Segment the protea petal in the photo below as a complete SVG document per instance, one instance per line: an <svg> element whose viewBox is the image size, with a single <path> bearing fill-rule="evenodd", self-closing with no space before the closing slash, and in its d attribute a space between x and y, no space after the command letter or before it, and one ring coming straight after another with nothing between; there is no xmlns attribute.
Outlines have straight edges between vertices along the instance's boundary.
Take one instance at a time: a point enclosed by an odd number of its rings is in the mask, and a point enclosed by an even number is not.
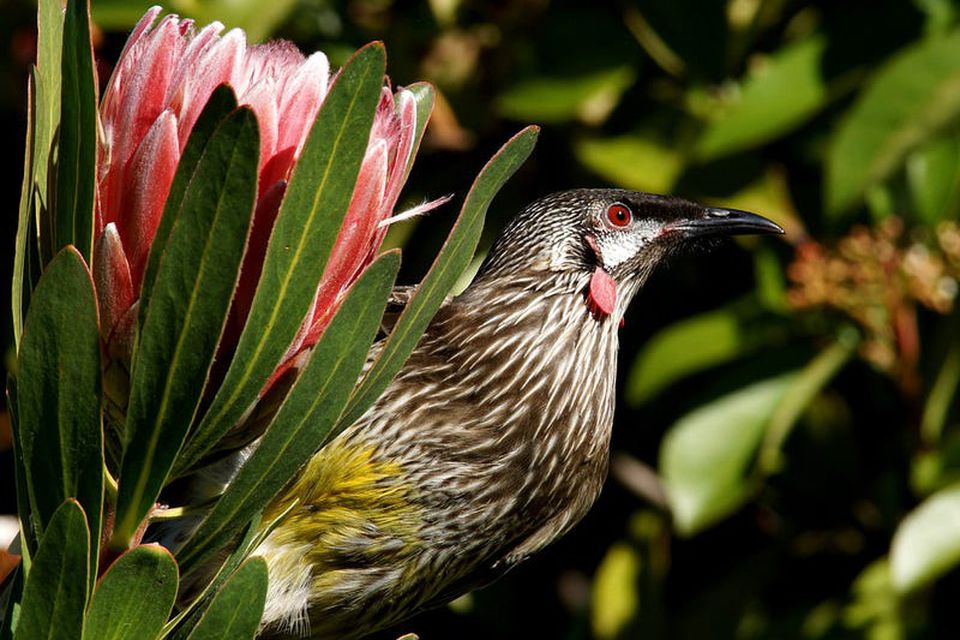
<svg viewBox="0 0 960 640"><path fill-rule="evenodd" d="M116 225L110 222L104 229L95 243L93 266L93 274L100 312L101 335L106 342L121 317L134 302L136 297L134 290L129 266Z"/></svg>
<svg viewBox="0 0 960 640"><path fill-rule="evenodd" d="M139 283L145 261L159 222L180 155L179 145L176 133L177 125L175 116L166 110L155 122L144 138L127 168L125 177L126 191L120 201L121 210L114 212L116 222L120 235L124 240L134 282Z"/></svg>

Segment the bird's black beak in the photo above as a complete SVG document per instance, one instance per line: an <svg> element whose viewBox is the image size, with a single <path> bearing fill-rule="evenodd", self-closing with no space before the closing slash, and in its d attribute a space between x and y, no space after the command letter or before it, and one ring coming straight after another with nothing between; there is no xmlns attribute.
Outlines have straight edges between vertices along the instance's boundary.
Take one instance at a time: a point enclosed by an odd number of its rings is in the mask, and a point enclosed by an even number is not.
<svg viewBox="0 0 960 640"><path fill-rule="evenodd" d="M782 227L768 219L758 215L741 210L710 207L705 207L700 217L683 219L668 223L663 227L661 234L678 234L690 238L695 238L718 235L780 234L785 233Z"/></svg>

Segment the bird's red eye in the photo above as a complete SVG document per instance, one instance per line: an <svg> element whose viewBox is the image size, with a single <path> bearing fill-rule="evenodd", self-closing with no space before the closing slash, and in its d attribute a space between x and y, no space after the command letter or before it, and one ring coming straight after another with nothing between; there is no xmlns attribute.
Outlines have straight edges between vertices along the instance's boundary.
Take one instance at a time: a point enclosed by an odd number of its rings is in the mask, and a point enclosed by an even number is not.
<svg viewBox="0 0 960 640"><path fill-rule="evenodd" d="M631 223L632 219L632 212L627 206L619 203L617 203L610 206L607 210L607 217L611 225L615 227L625 227Z"/></svg>

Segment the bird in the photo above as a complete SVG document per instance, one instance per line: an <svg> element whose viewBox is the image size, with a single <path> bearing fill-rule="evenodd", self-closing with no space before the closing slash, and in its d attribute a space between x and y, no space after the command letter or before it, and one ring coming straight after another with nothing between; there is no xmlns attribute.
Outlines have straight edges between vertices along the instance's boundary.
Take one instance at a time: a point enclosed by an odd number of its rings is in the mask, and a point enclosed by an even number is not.
<svg viewBox="0 0 960 640"><path fill-rule="evenodd" d="M706 206L682 198L616 189L574 189L541 197L512 218L497 238L470 286L443 304L392 383L366 413L316 453L264 513L265 523L288 511L255 552L267 561L269 581L261 637L360 638L491 582L571 529L587 512L599 494L607 472L615 403L618 333L628 305L657 266L684 252L735 234L782 234L784 229L764 217L740 210ZM382 342L372 347L368 362L375 356Z"/></svg>

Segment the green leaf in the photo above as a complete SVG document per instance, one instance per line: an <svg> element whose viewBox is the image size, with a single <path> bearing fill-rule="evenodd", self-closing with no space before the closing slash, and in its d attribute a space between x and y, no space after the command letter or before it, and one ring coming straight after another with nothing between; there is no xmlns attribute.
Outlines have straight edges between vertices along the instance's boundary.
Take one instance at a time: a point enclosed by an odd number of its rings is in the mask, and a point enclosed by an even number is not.
<svg viewBox="0 0 960 640"><path fill-rule="evenodd" d="M315 346L309 362L293 386L257 448L232 481L209 515L178 556L185 574L228 541L258 512L263 510L319 448L334 435L331 430L339 417L359 376L376 333L399 266L399 254L394 252L383 255L369 267L351 289L343 304Z"/></svg>
<svg viewBox="0 0 960 640"><path fill-rule="evenodd" d="M27 494L32 514L31 530L33 535L40 537L55 513L66 498L77 498L90 517L90 528L94 534L90 557L97 558L103 490L103 448L101 424L100 346L98 330L98 314L92 280L82 258L74 248L67 247L51 261L40 280L31 303L20 346L16 392L17 438L23 461Z"/></svg>
<svg viewBox="0 0 960 640"><path fill-rule="evenodd" d="M828 88L823 76L822 66L826 43L824 38L815 36L777 51L759 64L752 65L748 74L739 87L731 91L732 97L715 112L715 116L704 130L696 145L694 153L701 160L708 160L758 146L782 136L808 120L824 106L828 99Z"/></svg>
<svg viewBox="0 0 960 640"><path fill-rule="evenodd" d="M61 116L57 133L56 186L53 252L67 245L73 244L89 264L92 256L94 213L96 186L97 130L98 119L97 102L98 92L94 68L89 19L89 0L68 0L63 29Z"/></svg>
<svg viewBox="0 0 960 640"><path fill-rule="evenodd" d="M19 347L24 319L29 302L29 297L35 283L30 267L37 259L35 255L36 247L36 234L31 235L31 230L35 232L34 192L32 187L34 131L36 112L35 96L36 88L34 75L30 75L27 94L27 120L23 172L18 213L17 233L15 242L14 265L11 286L11 299L12 321L15 348Z"/></svg>
<svg viewBox="0 0 960 640"><path fill-rule="evenodd" d="M125 548L131 536L152 507L168 475L198 407L236 285L255 203L259 154L259 134L255 116L249 108L240 108L222 122L208 143L187 190L157 270L152 296L134 357L126 425L126 438L118 489L116 524L111 544L116 548Z"/></svg>
<svg viewBox="0 0 960 640"><path fill-rule="evenodd" d="M31 190L36 190L35 214L39 222L38 226L41 236L42 265L48 263L53 257L53 203L49 189L52 181L48 175L52 158L52 150L56 133L60 124L62 83L61 74L64 19L64 11L60 0L41 0L38 4L38 28L37 65L33 75L36 104L33 135L33 162L31 182Z"/></svg>
<svg viewBox="0 0 960 640"><path fill-rule="evenodd" d="M226 85L220 85L212 93L194 126L178 162L177 169L169 190L162 215L151 245L142 281L139 302L139 325L141 330L145 321L150 298L161 259L166 250L171 230L181 211L189 183L197 173L199 163L216 129L238 106L236 98L231 88Z"/></svg>
<svg viewBox="0 0 960 640"><path fill-rule="evenodd" d="M612 184L629 189L659 193L670 193L683 168L683 159L675 149L658 142L652 137L639 132L609 138L585 138L577 141L575 145L576 156L583 165Z"/></svg>
<svg viewBox="0 0 960 640"><path fill-rule="evenodd" d="M697 408L679 420L666 434L660 452L660 467L677 531L686 537L694 534L739 508L753 493L755 486L747 475L770 418L793 379L795 374L786 374L750 385Z"/></svg>
<svg viewBox="0 0 960 640"><path fill-rule="evenodd" d="M150 7L157 3L152 0L96 0L91 7L93 21L100 28L109 32L119 32L128 31L137 23Z"/></svg>
<svg viewBox="0 0 960 640"><path fill-rule="evenodd" d="M756 320L761 313L756 304L748 302L709 312L677 322L660 331L647 342L634 361L628 377L625 391L627 402L633 405L642 404L679 379L727 362L760 348L770 337L770 331L757 331Z"/></svg>
<svg viewBox="0 0 960 640"><path fill-rule="evenodd" d="M39 638L64 640L81 638L84 611L88 589L90 534L83 509L75 500L68 500L54 513L45 532L35 559L26 580L19 620L13 637L17 640L34 640Z"/></svg>
<svg viewBox="0 0 960 640"><path fill-rule="evenodd" d="M955 483L935 493L925 500L902 521L893 537L890 554L892 581L897 591L904 593L924 587L960 564L960 483Z"/></svg>
<svg viewBox="0 0 960 640"><path fill-rule="evenodd" d="M822 351L802 369L752 384L699 407L682 418L667 433L660 450L660 467L677 530L683 536L693 535L736 510L756 492L760 479L780 470L782 448L792 428L815 395L831 380L855 352L858 340L854 332L844 331L834 344Z"/></svg>
<svg viewBox="0 0 960 640"><path fill-rule="evenodd" d="M157 637L173 607L177 593L178 573L176 564L170 552L158 545L150 544L136 547L120 556L110 567L101 579L92 597L84 628L84 638L91 640L132 640L151 639Z"/></svg>
<svg viewBox="0 0 960 640"><path fill-rule="evenodd" d="M489 161L475 180L465 200L459 216L435 261L405 308L379 354L352 397L340 420L341 425L349 425L359 418L387 387L416 345L429 323L462 273L469 265L482 231L484 215L492 199L503 185L525 161L532 151L539 131L538 127L527 127L513 137Z"/></svg>
<svg viewBox="0 0 960 640"><path fill-rule="evenodd" d="M11 640L20 615L23 591L23 583L24 565L22 560L7 577L3 584L3 588L0 592L0 640Z"/></svg>
<svg viewBox="0 0 960 640"><path fill-rule="evenodd" d="M933 139L909 155L906 161L906 175L910 193L917 216L924 223L933 225L944 219L957 218L957 213L960 208L960 136L947 136Z"/></svg>
<svg viewBox="0 0 960 640"><path fill-rule="evenodd" d="M253 403L292 342L308 311L351 198L367 143L383 81L385 54L381 44L377 43L363 48L341 72L324 101L293 173L272 232L261 275L248 317L226 376L208 411L188 440L178 461L177 470L180 474L202 459Z"/></svg>
<svg viewBox="0 0 960 640"><path fill-rule="evenodd" d="M957 120L960 115L960 30L955 30L947 36L928 39L899 53L877 73L838 127L827 154L826 163L825 205L828 212L838 217L858 202L869 188L883 181L899 167L908 153Z"/></svg>
<svg viewBox="0 0 960 640"><path fill-rule="evenodd" d="M624 91L634 83L636 75L630 66L619 66L572 77L538 77L520 82L508 88L496 98L495 105L498 112L505 117L522 121L537 121L547 123L560 123L578 119L589 124L598 124L604 121L617 104Z"/></svg>
<svg viewBox="0 0 960 640"><path fill-rule="evenodd" d="M253 639L256 634L263 612L268 583L267 565L264 558L254 557L243 563L237 571L217 594L206 612L192 633L188 636L188 640L240 640Z"/></svg>

